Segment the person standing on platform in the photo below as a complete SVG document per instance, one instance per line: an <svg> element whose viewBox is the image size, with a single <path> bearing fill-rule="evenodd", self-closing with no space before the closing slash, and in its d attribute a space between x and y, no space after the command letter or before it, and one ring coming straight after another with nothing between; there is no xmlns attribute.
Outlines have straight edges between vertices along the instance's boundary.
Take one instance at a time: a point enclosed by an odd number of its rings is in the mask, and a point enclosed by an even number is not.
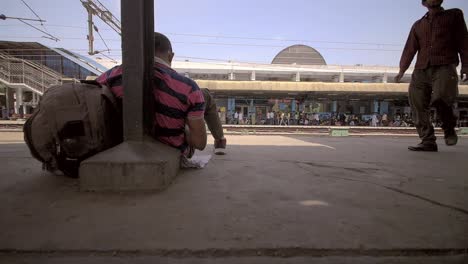
<svg viewBox="0 0 468 264"><path fill-rule="evenodd" d="M409 88L409 97L414 123L422 142L415 146L407 147L412 151L438 151L434 129L430 121L430 106L435 107L442 120L442 127L446 145L452 146L457 144L458 137L455 131L457 120L453 110L453 106L458 95L458 74L456 68L459 62L459 54L462 62L460 76L464 82L468 73L468 34L463 12L459 9L453 9L445 10L442 6L443 0L422 0L422 4L429 10L420 20L416 21L412 27L400 61L400 71L395 78L395 82L400 82L417 52L417 59Z"/></svg>
<svg viewBox="0 0 468 264"><path fill-rule="evenodd" d="M375 113L372 115L371 122L372 127L377 127L378 125L378 118L377 113Z"/></svg>
<svg viewBox="0 0 468 264"><path fill-rule="evenodd" d="M245 124L244 123L243 113L242 110L238 113L238 118L239 122L237 122L241 125Z"/></svg>
<svg viewBox="0 0 468 264"><path fill-rule="evenodd" d="M382 116L382 126L388 126L388 117L387 113L384 113Z"/></svg>

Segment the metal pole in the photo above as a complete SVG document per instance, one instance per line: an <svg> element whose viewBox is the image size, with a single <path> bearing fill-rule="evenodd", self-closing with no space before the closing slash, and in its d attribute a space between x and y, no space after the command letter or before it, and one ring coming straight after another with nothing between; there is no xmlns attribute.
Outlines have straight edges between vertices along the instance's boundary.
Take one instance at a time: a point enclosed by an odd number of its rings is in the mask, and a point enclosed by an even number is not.
<svg viewBox="0 0 468 264"><path fill-rule="evenodd" d="M93 30L93 21L92 10L88 7L87 6L88 18L88 36L89 48L89 52L87 52L91 55L94 55L93 43L94 39Z"/></svg>
<svg viewBox="0 0 468 264"><path fill-rule="evenodd" d="M44 70L41 66L41 92L44 92L45 91L44 78Z"/></svg>
<svg viewBox="0 0 468 264"><path fill-rule="evenodd" d="M11 74L12 76L11 67L11 59L8 59L7 68L8 76L8 80L11 84Z"/></svg>
<svg viewBox="0 0 468 264"><path fill-rule="evenodd" d="M6 105L7 111L6 118L9 119L10 115L10 103L9 88L8 86L5 87L6 97Z"/></svg>
<svg viewBox="0 0 468 264"><path fill-rule="evenodd" d="M150 133L152 119L153 115L151 107L153 98L152 95L152 82L154 58L154 0L142 0L138 1L130 0L122 0L121 3L123 65L123 85L124 89L123 110L124 140L129 141L143 141L145 135Z"/></svg>

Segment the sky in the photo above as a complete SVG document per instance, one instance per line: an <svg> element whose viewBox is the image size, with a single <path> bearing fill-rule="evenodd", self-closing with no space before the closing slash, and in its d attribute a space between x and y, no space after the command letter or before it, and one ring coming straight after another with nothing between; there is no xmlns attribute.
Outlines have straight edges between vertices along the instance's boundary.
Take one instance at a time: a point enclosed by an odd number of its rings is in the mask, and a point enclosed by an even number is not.
<svg viewBox="0 0 468 264"><path fill-rule="evenodd" d="M155 30L166 34L172 41L177 60L210 60L262 63L270 63L277 53L288 46L296 44L306 44L318 50L323 56L328 64L341 65L372 65L397 66L404 45L412 24L427 12L419 0L361 0L357 1L341 0L290 0L286 1L270 0L197 0L155 0ZM44 38L44 34L29 27L16 20L0 20L0 40L39 42L50 47L61 47L85 55L88 49L87 34L87 13L79 0L23 0L45 21L44 25L48 32L61 40L57 42ZM120 36L95 16L95 23L111 51L102 53L118 60L121 60L121 45ZM23 4L22 0L1 0L0 14L13 17L35 18L34 14ZM444 8L459 8L468 14L468 0L444 0ZM100 0L116 17L120 19L120 0ZM95 50L106 50L104 42L95 33Z"/></svg>

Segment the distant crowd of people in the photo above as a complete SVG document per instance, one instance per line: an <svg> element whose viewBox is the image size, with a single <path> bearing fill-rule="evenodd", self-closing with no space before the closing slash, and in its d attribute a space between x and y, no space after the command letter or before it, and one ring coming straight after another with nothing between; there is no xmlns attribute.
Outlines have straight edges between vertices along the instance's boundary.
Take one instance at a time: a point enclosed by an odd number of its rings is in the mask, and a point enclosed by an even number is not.
<svg viewBox="0 0 468 264"><path fill-rule="evenodd" d="M406 113L402 114L397 114L391 118L387 113L381 114L376 113L367 115L357 114L335 113L317 113L295 112L277 112L271 111L264 114L260 114L253 118L253 115L244 115L241 111L236 111L231 117L227 117L227 124L250 125L266 125L289 126L297 125L302 126L353 126L394 127L409 127L414 126L410 114Z"/></svg>

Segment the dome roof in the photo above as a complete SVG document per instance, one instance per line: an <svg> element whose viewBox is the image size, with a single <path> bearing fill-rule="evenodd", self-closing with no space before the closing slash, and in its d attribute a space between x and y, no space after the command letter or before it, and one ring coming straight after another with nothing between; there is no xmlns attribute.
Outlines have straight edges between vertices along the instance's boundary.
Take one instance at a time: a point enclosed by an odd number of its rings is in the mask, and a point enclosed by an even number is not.
<svg viewBox="0 0 468 264"><path fill-rule="evenodd" d="M315 49L309 46L303 45L294 45L284 49L276 55L271 64L288 64L309 65L327 65L322 55Z"/></svg>

